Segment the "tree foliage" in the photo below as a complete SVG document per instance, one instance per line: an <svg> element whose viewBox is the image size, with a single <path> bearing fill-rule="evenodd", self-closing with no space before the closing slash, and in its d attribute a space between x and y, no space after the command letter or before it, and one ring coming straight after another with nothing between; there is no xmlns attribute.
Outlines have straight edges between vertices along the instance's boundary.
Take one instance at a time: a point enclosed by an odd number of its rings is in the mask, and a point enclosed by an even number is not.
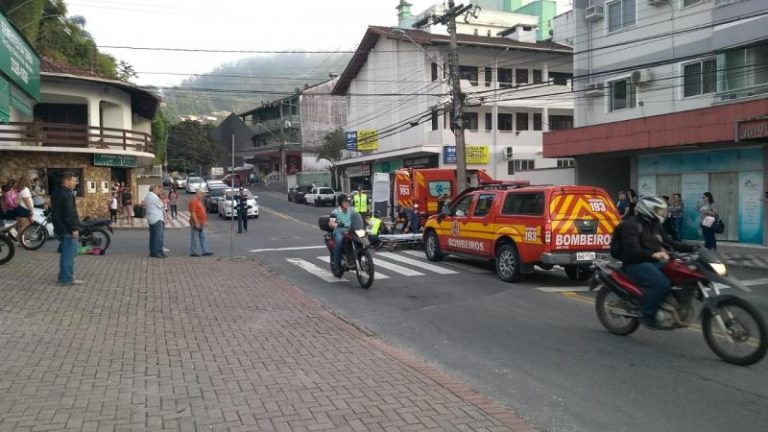
<svg viewBox="0 0 768 432"><path fill-rule="evenodd" d="M151 129L155 152L155 164L165 165L166 161L166 152L168 136L168 124L163 109L157 111L157 113L151 124Z"/></svg>
<svg viewBox="0 0 768 432"><path fill-rule="evenodd" d="M229 153L216 143L212 136L215 125L194 121L184 121L171 125L168 132L167 146L169 171L179 170L184 171L197 170L199 166L206 169L212 166L218 166Z"/></svg>
<svg viewBox="0 0 768 432"><path fill-rule="evenodd" d="M329 161L331 165L329 169L331 173L333 182L333 187L337 189L339 185L338 178L338 168L336 164L342 157L342 153L346 148L346 139L345 134L342 128L338 128L329 132L324 136L322 146L317 156L317 161L324 160Z"/></svg>

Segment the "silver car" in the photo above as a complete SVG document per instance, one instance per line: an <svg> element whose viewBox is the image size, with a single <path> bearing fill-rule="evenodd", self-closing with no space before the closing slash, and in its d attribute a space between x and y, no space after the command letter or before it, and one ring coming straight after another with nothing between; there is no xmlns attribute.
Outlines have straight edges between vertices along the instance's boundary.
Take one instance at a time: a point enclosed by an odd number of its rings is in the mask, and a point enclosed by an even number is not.
<svg viewBox="0 0 768 432"><path fill-rule="evenodd" d="M223 195L218 198L218 213L221 218L231 218L237 213L232 211L232 206L233 202L231 189L228 189ZM247 197L248 213L248 218L259 218L259 209L257 200L257 196L255 196L246 188L245 193ZM239 190L235 190L235 194L239 193ZM234 201L235 206L237 206L237 201Z"/></svg>
<svg viewBox="0 0 768 432"><path fill-rule="evenodd" d="M203 178L199 177L189 177L187 181L186 192L190 194L195 193L199 190L207 191L206 183Z"/></svg>

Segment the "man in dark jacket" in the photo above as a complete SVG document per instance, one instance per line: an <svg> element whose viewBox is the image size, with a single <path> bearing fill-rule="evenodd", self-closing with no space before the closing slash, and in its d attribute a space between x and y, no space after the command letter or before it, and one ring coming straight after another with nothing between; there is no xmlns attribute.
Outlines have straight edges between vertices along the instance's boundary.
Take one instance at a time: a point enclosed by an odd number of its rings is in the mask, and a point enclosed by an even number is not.
<svg viewBox="0 0 768 432"><path fill-rule="evenodd" d="M79 218L76 206L74 191L77 185L77 179L72 172L65 172L61 178L61 183L54 191L51 197L51 208L54 231L59 240L60 266L58 282L63 285L82 285L82 281L74 279L74 262L77 249L79 233Z"/></svg>
<svg viewBox="0 0 768 432"><path fill-rule="evenodd" d="M626 219L622 223L621 240L621 254L624 270L633 280L646 290L646 297L641 312L647 325L655 327L655 315L659 306L669 293L672 283L663 273L661 269L670 258L668 251L690 252L694 250L693 246L674 241L664 230L662 226L667 216L667 204L661 197L641 197L635 207L636 215Z"/></svg>
<svg viewBox="0 0 768 432"><path fill-rule="evenodd" d="M251 206L248 205L248 197L243 187L240 187L239 194L235 196L236 214L238 226L238 233L242 233L243 230L248 231L248 210Z"/></svg>

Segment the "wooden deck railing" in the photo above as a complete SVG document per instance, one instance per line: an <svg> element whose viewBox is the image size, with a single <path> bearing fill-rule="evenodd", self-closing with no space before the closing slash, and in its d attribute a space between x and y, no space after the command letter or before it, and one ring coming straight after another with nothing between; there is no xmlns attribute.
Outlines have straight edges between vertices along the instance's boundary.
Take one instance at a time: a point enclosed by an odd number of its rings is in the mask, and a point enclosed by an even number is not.
<svg viewBox="0 0 768 432"><path fill-rule="evenodd" d="M0 147L26 147L31 146L77 148L106 149L154 153L151 135L145 133L129 130L81 125L74 125L50 123L32 123L13 122L6 124L0 123Z"/></svg>

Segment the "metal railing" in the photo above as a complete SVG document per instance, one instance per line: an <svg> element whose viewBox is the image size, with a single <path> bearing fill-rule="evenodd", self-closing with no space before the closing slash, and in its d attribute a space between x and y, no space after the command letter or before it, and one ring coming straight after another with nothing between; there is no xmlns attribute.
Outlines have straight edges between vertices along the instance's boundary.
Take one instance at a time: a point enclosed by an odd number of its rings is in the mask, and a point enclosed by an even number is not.
<svg viewBox="0 0 768 432"><path fill-rule="evenodd" d="M7 124L0 124L0 147L55 147L120 150L153 153L154 149L151 135L130 130L82 125L77 125L34 122L35 123L11 122Z"/></svg>

